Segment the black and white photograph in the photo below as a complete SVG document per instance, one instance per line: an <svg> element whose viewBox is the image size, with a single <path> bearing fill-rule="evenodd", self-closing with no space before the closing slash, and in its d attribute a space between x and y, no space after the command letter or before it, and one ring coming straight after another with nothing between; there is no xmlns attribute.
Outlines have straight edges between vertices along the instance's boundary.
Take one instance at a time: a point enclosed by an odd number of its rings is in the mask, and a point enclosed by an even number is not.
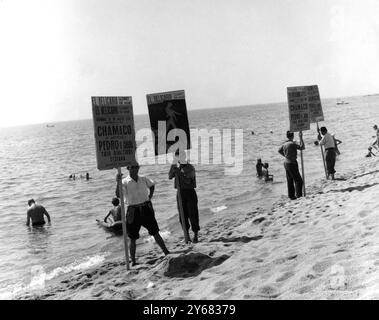
<svg viewBox="0 0 379 320"><path fill-rule="evenodd" d="M178 318L184 315L235 318L242 312L238 302L265 300L379 300L379 0L373 0L26 0L0 0L0 296L0 300L121 300L139 304L132 317Z"/></svg>

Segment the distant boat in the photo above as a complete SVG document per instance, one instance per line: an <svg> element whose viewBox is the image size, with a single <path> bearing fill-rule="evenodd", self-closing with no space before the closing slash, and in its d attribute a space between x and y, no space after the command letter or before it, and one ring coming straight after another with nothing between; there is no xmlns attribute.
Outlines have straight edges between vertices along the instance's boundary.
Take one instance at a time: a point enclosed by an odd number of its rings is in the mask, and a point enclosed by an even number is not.
<svg viewBox="0 0 379 320"><path fill-rule="evenodd" d="M335 103L338 105L350 104L348 103L350 102L346 102L342 100L343 101L339 101Z"/></svg>
<svg viewBox="0 0 379 320"><path fill-rule="evenodd" d="M49 128L50 127L54 127L56 126L47 124L47 125L45 126Z"/></svg>

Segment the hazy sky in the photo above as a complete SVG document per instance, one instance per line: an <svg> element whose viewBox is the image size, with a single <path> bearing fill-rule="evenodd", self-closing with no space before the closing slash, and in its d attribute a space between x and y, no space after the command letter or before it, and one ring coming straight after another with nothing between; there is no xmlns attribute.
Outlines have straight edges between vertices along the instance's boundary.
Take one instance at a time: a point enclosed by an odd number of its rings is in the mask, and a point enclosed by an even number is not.
<svg viewBox="0 0 379 320"><path fill-rule="evenodd" d="M188 110L202 108L286 101L286 86L318 84L322 97L335 97L379 92L379 0L229 0L0 0L0 81L1 103L0 126L91 118L91 95L132 95L135 114L147 113L146 93L185 89Z"/></svg>

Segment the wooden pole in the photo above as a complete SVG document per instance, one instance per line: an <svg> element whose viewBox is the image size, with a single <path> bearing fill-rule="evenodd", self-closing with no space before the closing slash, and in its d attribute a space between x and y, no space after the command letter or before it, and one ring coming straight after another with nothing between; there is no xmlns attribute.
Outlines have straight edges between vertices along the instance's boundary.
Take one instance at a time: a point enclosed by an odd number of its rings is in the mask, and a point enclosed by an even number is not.
<svg viewBox="0 0 379 320"><path fill-rule="evenodd" d="M324 154L323 146L320 143L320 147L323 161L325 176L327 180L328 179L327 172L326 164ZM319 130L319 126L317 121L316 124L317 122L317 126L318 138L320 135Z"/></svg>
<svg viewBox="0 0 379 320"><path fill-rule="evenodd" d="M122 226L124 242L125 257L126 261L126 267L128 271L130 269L129 262L128 242L128 238L126 226L126 218L124 200L122 181L120 181L119 186L118 184L120 197L121 206ZM120 178L121 176L121 167L118 167L118 174Z"/></svg>
<svg viewBox="0 0 379 320"><path fill-rule="evenodd" d="M304 165L303 156L303 151L302 149L300 150L301 160L302 173L303 185L303 196L306 196L305 181ZM299 136L301 140L302 142L303 140L302 135L302 131L299 132Z"/></svg>
<svg viewBox="0 0 379 320"><path fill-rule="evenodd" d="M184 235L185 243L188 243L190 240L187 228L186 227L186 222L184 214L183 206L180 188L180 177L178 173L176 171L175 176L177 183L178 202L179 206L179 213L181 218L181 222L182 228Z"/></svg>

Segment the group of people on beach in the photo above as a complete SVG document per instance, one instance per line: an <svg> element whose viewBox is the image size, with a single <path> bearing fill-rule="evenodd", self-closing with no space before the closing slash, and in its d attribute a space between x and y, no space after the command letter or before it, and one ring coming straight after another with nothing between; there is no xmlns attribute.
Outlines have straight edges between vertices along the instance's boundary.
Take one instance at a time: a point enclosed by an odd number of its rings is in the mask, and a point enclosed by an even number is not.
<svg viewBox="0 0 379 320"><path fill-rule="evenodd" d="M305 146L302 135L302 132L299 132L300 142L298 145L294 140L294 133L288 130L286 134L287 140L279 149L278 152L285 158L284 162L284 166L286 174L287 183L288 197L293 200L303 196L303 180L300 174L297 159L297 150L305 150ZM325 158L327 173L327 179L335 180L335 168L336 156L340 154L338 147L342 142L329 133L326 127L321 127L318 131L318 139L314 144L324 146L325 150ZM256 172L257 177L262 178L266 181L273 181L273 175L268 174L268 163L262 163L262 159L258 157L256 165Z"/></svg>
<svg viewBox="0 0 379 320"><path fill-rule="evenodd" d="M170 254L159 232L159 228L151 200L153 196L155 188L155 182L148 177L139 174L140 165L136 163L127 167L129 174L124 179L119 173L116 177L117 184L115 192L116 196L112 201L113 207L104 219L106 223L111 216L114 222L121 221L120 188L122 188L125 203L127 204L126 217L126 226L127 234L130 239L130 254L133 266L136 265L136 240L140 237L139 232L142 226L147 229L148 233L153 237L165 255ZM196 190L196 177L195 168L188 162L184 151L177 151L175 154L175 159L168 174L168 179L174 179L174 188L178 190L177 195L177 200L178 212L183 207L184 223L187 233L191 226L194 235L192 241L198 243L198 233L200 229L199 223L198 200ZM182 225L183 222L179 213L179 220Z"/></svg>
<svg viewBox="0 0 379 320"><path fill-rule="evenodd" d="M155 182L148 177L139 174L140 165L137 162L127 167L128 174L124 179L121 175L117 174L116 179L117 183L115 193L116 196L112 200L113 207L104 218L104 222L114 223L122 220L120 201L124 201L127 205L126 216L126 225L127 235L130 239L130 254L133 266L137 264L136 259L136 240L140 237L139 232L142 227L146 228L148 232L155 240L165 255L170 253L165 244L159 232L159 228L151 200L154 194L155 186ZM185 228L188 232L191 227L194 235L191 241L195 243L199 242L198 233L200 229L199 222L198 200L196 190L196 174L194 166L187 161L185 152L176 150L174 161L170 168L168 175L169 180L174 179L174 188L177 189L177 202L178 212L182 208L185 222L182 221L181 215L179 215L180 224L184 223ZM41 226L45 224L44 216L46 216L50 225L51 219L49 214L43 206L35 203L34 198L28 201L29 207L27 211L27 225L37 226ZM120 199L120 188L122 188L124 199Z"/></svg>
<svg viewBox="0 0 379 320"><path fill-rule="evenodd" d="M114 198L112 200L113 207L104 218L104 222L114 223L122 220L120 200L127 204L126 217L126 230L131 242L129 250L133 266L136 262L136 241L139 237L139 229L143 226L154 239L165 255L170 254L159 232L159 228L151 201L155 190L155 183L152 179L139 174L140 165L136 163L127 167L129 174L124 178L119 173L116 177L117 184ZM178 212L183 211L184 222L179 213L179 221L187 232L191 228L194 234L192 241L198 243L199 222L198 201L196 190L196 177L195 168L187 161L185 152L177 150L168 174L168 179L174 179L174 187L177 191L177 204ZM303 180L300 174L297 159L297 151L305 149L302 133L299 133L300 143L294 142L294 132L286 131L287 140L277 151L285 158L284 163L287 182L288 197L292 200L303 197ZM318 131L318 139L315 144L325 147L325 158L327 174L327 179L335 179L335 168L336 156L340 153L337 146L342 142L329 133L326 127L321 127ZM49 224L51 223L50 215L42 205L36 204L34 199L30 199L28 203L29 207L27 211L27 226L41 226L45 224L44 216L46 216ZM274 176L268 173L268 163L263 163L259 157L256 166L257 176L267 181L272 181ZM369 148L369 155L365 157L375 156L371 149L374 148L379 151L379 131L378 126L374 124L375 140ZM124 199L120 199L120 188L122 188ZM89 172L85 174L86 181L90 179ZM68 178L75 180L75 173Z"/></svg>
<svg viewBox="0 0 379 320"><path fill-rule="evenodd" d="M298 145L294 140L294 133L287 130L287 141L279 148L278 152L285 157L284 165L286 174L287 181L288 197L293 200L303 196L303 180L300 174L297 159L297 150L305 150L305 145L303 139L302 132L299 133L300 141ZM325 158L327 173L327 179L335 180L335 167L336 157L340 152L337 153L337 145L342 142L330 134L326 127L321 127L318 131L318 144L325 147Z"/></svg>

